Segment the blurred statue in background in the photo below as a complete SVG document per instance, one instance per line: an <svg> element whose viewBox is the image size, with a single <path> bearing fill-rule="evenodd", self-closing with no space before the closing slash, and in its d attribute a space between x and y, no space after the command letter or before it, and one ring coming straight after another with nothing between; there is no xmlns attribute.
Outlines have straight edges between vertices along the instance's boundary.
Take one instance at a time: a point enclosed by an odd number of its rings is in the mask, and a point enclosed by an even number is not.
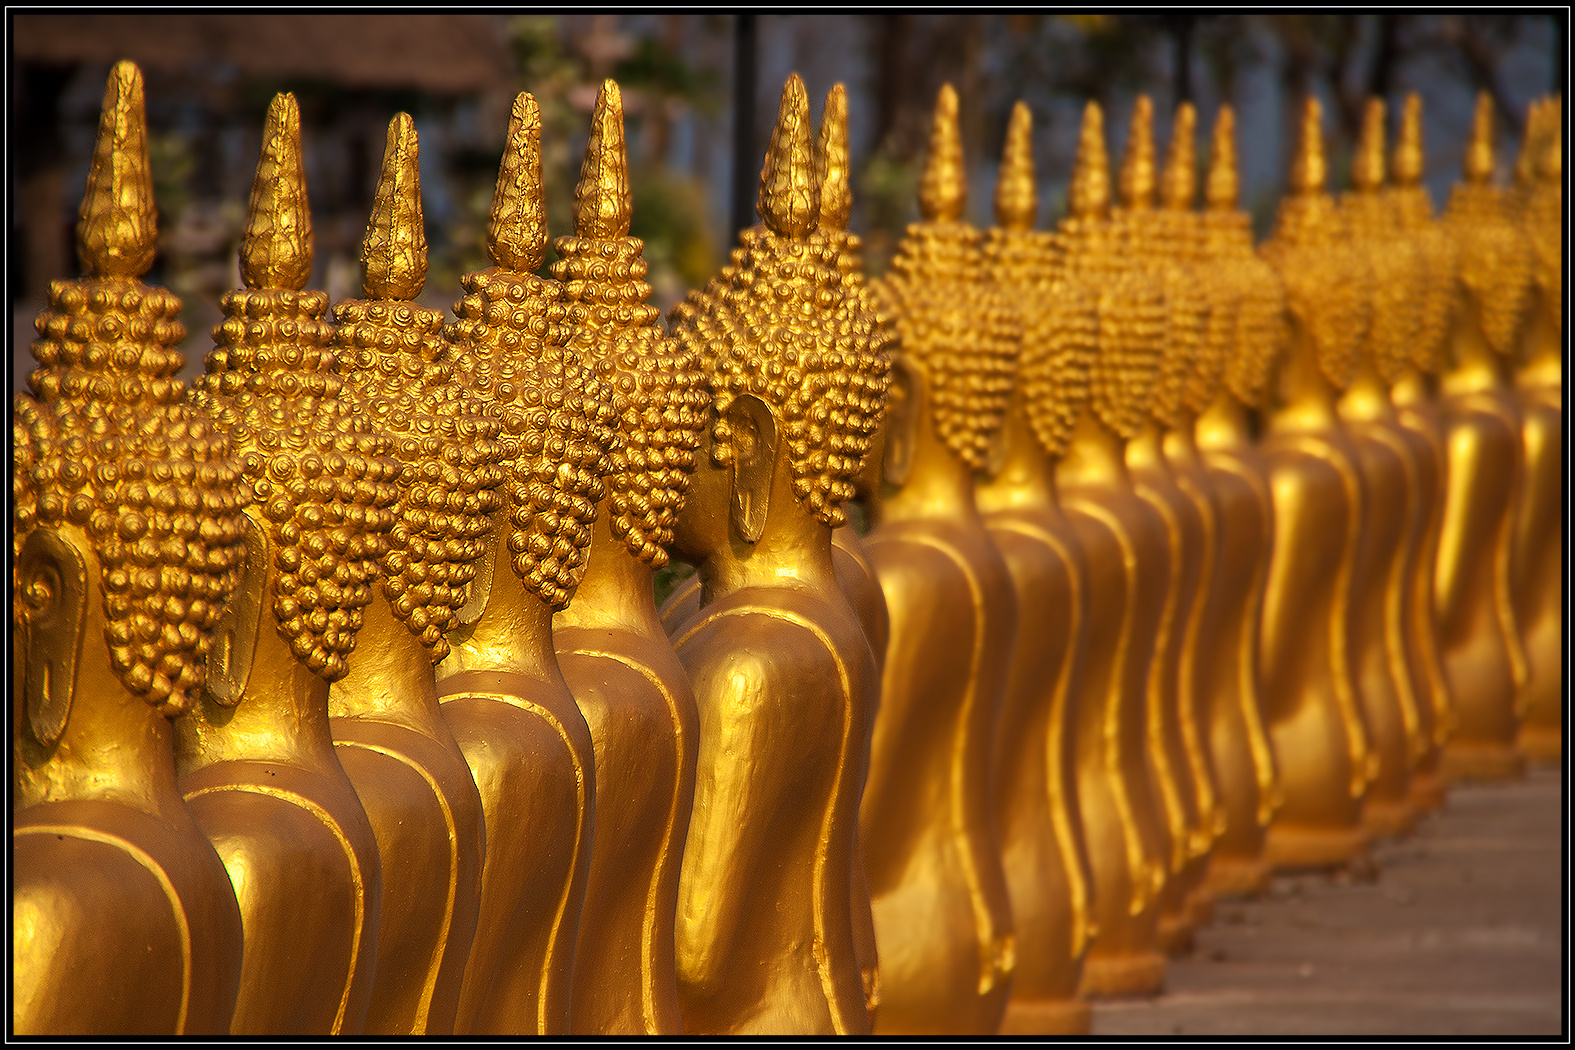
<svg viewBox="0 0 1575 1050"><path fill-rule="evenodd" d="M1532 287L1529 243L1512 215L1508 190L1493 183L1495 165L1491 98L1484 91L1478 97L1474 123L1462 166L1463 181L1454 186L1442 223L1457 248L1459 298L1449 338L1448 363L1442 379L1445 446L1448 455L1443 522L1434 582L1438 629L1458 722L1444 752L1444 772L1452 778L1500 778L1521 775L1525 760L1514 745L1524 711L1527 665L1513 603L1511 564L1524 461L1520 407L1507 381L1508 360L1515 351Z"/></svg>
<svg viewBox="0 0 1575 1050"><path fill-rule="evenodd" d="M156 235L141 72L122 61L110 73L76 233L85 278L51 283L49 308L35 320L34 370L13 414L12 1029L17 1035L221 1035L228 1031L242 970L242 920L224 866L184 805L177 787L173 719L196 703L204 682L204 654L223 607L240 581L246 527L237 475L224 438L203 415L182 403L180 300L137 280L153 264Z"/></svg>
<svg viewBox="0 0 1575 1050"><path fill-rule="evenodd" d="M1088 1034L1091 1007L1076 996L1092 923L1091 885L1075 783L1074 709L1081 704L1088 610L1088 571L1076 536L1058 503L1053 471L1088 396L1094 334L1079 290L1067 280L1052 234L1034 231L1038 213L1030 110L1020 101L1012 111L995 197L996 226L987 231L984 260L1005 301L1021 315L1022 343L1010 406L990 452L976 500L992 539L1007 564L1020 612L1011 649L1011 667L995 741L994 808L1011 902L1018 964L1001 1032L1021 1035Z"/></svg>
<svg viewBox="0 0 1575 1050"><path fill-rule="evenodd" d="M702 588L699 610L673 631L675 648L690 676L700 714L698 774L679 887L676 950L684 1027L694 1033L864 1034L870 1026L853 927L854 846L869 716L877 687L875 659L835 575L831 537L879 416L886 385L887 358L871 350L874 331L836 266L843 239L820 228L819 191L804 84L795 74L786 83L760 182L758 211L765 224L745 231L728 267L673 311L674 334L685 352L696 354L712 398L709 424L674 532L674 552L699 566Z"/></svg>
<svg viewBox="0 0 1575 1050"><path fill-rule="evenodd" d="M894 321L901 342L885 424L884 475L866 548L886 598L891 627L861 824L881 967L882 997L878 1033L994 1033L1002 1021L1015 967L1010 900L991 805L995 736L1010 667L1016 612L1012 580L974 505L974 472L985 466L988 446L1008 407L1020 325L989 280L975 229L961 221L966 191L956 92L947 84L939 92L919 195L921 222L910 226L887 275L873 285L881 311Z"/></svg>

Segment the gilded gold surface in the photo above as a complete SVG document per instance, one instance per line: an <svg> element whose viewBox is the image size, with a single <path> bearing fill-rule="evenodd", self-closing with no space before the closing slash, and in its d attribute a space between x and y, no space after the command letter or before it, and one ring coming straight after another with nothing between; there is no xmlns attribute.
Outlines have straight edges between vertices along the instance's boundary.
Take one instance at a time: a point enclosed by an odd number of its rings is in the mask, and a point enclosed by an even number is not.
<svg viewBox="0 0 1575 1050"><path fill-rule="evenodd" d="M880 414L888 361L871 347L871 319L856 307L836 266L841 238L818 228L819 195L804 86L795 74L786 84L761 179L758 211L765 224L745 231L729 265L671 315L679 345L698 356L711 396L709 422L674 536L674 551L700 567L701 607L674 635L675 648L691 678L700 714L698 776L679 886L676 955L685 1029L692 1032L863 1033L870 1026L851 920L857 822L867 718L874 705L876 665L857 618L834 577L831 534Z"/></svg>
<svg viewBox="0 0 1575 1050"><path fill-rule="evenodd" d="M478 925L461 989L454 1031L479 1034L569 1033L574 953L590 867L595 810L595 754L590 731L563 678L553 647L551 614L568 603L585 570L609 441L607 390L568 343L562 286L534 275L545 254L547 232L541 191L540 114L534 98L522 92L514 103L486 238L494 267L462 276L465 293L443 338L455 348L456 381L500 426L503 503L495 513L461 623L448 632L449 654L435 667L440 708L479 789L487 834Z"/></svg>
<svg viewBox="0 0 1575 1050"><path fill-rule="evenodd" d="M1356 682L1352 638L1354 599L1366 510L1354 448L1336 413L1339 397L1351 381L1368 318L1365 259L1353 249L1343 220L1324 188L1325 166L1319 102L1307 99L1288 197L1282 201L1274 233L1261 252L1284 281L1291 339L1278 369L1263 450L1274 507L1274 536L1261 623L1261 665L1267 720L1286 801L1268 830L1267 851L1272 865L1290 868L1338 865L1365 848L1360 806L1377 768Z"/></svg>
<svg viewBox="0 0 1575 1050"><path fill-rule="evenodd" d="M1092 102L1085 109L1069 200L1072 207L1057 232L1065 253L1065 273L1081 305L1076 323L1094 339L1089 399L1073 425L1068 446L1055 470L1062 506L1087 560L1089 601L1083 699L1074 722L1077 793L1093 885L1093 931L1079 988L1086 995L1150 993L1163 984L1164 958L1157 950L1158 896L1166 878L1169 836L1150 771L1145 686L1166 599L1170 555L1163 521L1136 493L1124 456L1124 442L1138 432L1162 354L1163 303L1123 260L1110 216L1110 183L1101 109Z"/></svg>
<svg viewBox="0 0 1575 1050"><path fill-rule="evenodd" d="M987 272L1021 317L1023 342L1012 400L975 499L994 543L1007 564L1019 610L1008 680L993 748L995 816L1011 902L1018 963L1001 1031L1010 1034L1087 1034L1091 1010L1076 994L1092 928L1091 883L1074 780L1074 721L1081 698L1089 576L1081 547L1056 498L1052 470L1088 397L1088 371L1095 346L1077 295L1062 273L1050 234L1033 231L1038 212L1029 108L1019 101L1012 112L995 195L996 226L988 230L983 248Z"/></svg>
<svg viewBox="0 0 1575 1050"><path fill-rule="evenodd" d="M1448 459L1442 524L1434 584L1440 643L1458 722L1444 753L1444 772L1450 777L1499 777L1519 775L1524 761L1513 745L1523 716L1528 668L1516 618L1511 585L1515 509L1520 497L1524 459L1521 410L1505 377L1531 294L1529 242L1514 220L1508 190L1493 183L1494 148L1491 100L1480 94L1462 169L1465 181L1456 184L1441 222L1457 247L1460 300L1453 319L1446 365L1441 380L1444 443Z"/></svg>
<svg viewBox="0 0 1575 1050"><path fill-rule="evenodd" d="M13 428L12 1025L17 1035L222 1034L227 1030L241 975L243 926L224 867L180 800L171 721L198 701L209 637L241 573L243 526L235 472L224 436L182 402L180 300L137 279L150 267L156 233L140 70L122 61L110 73L78 228L84 279L52 283L49 308L36 319L35 369L14 405Z"/></svg>
<svg viewBox="0 0 1575 1050"><path fill-rule="evenodd" d="M564 677L590 729L595 754L598 801L591 863L576 950L570 1029L583 1034L682 1034L674 946L679 870L694 790L700 721L690 683L657 618L651 570L663 566L704 425L705 397L695 355L662 333L657 308L645 304L650 292L640 240L627 236L631 217L621 95L609 79L598 97L578 186L574 236L558 238L553 273L562 286L568 346L611 392L613 422L603 497L577 599L554 617L554 642Z"/></svg>
<svg viewBox="0 0 1575 1050"><path fill-rule="evenodd" d="M1254 252L1248 216L1239 209L1233 110L1222 106L1214 125L1205 190L1206 209L1202 215L1204 259L1217 278L1212 284L1211 329L1223 331L1227 344L1222 379L1194 427L1196 444L1211 481L1219 512L1220 545L1225 553L1218 570L1212 657L1204 657L1207 737L1218 781L1223 828L1210 854L1206 885L1218 894L1257 892L1266 886L1270 872L1265 853L1265 830L1283 798L1265 725L1258 630L1273 533L1273 506L1264 461L1250 428L1250 413L1266 401L1268 379L1285 344L1284 295L1276 274Z"/></svg>
<svg viewBox="0 0 1575 1050"><path fill-rule="evenodd" d="M861 822L881 967L882 995L877 1032L995 1032L1005 1010L1016 962L1010 899L991 807L993 747L1007 680L1016 613L1012 579L975 507L973 472L986 463L989 445L1007 410L1020 321L988 279L977 230L959 220L966 196L955 91L947 84L938 95L919 197L921 221L908 227L888 274L875 285L877 303L893 320L901 341L886 424L884 475L866 548L887 599L890 635Z"/></svg>

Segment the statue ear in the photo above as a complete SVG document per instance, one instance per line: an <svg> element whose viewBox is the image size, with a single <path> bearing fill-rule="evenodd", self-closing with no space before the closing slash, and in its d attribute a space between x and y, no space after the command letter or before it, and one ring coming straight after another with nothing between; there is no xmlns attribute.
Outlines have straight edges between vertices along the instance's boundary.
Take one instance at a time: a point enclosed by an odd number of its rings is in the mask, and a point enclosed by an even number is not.
<svg viewBox="0 0 1575 1050"><path fill-rule="evenodd" d="M264 619L262 605L265 595L270 555L270 544L265 529L248 513L245 518L244 551L240 576L236 587L220 616L206 654L205 694L222 707L234 707L244 695L253 665L258 641L258 634Z"/></svg>
<svg viewBox="0 0 1575 1050"><path fill-rule="evenodd" d="M748 543L756 543L764 532L770 505L772 483L777 451L777 431L775 421L769 407L755 395L743 395L734 399L725 414L732 433L732 494L730 519L733 529Z"/></svg>
<svg viewBox="0 0 1575 1050"><path fill-rule="evenodd" d="M901 487L908 478L918 437L924 377L905 357L899 356L893 363L887 398L885 449L883 469L886 482Z"/></svg>
<svg viewBox="0 0 1575 1050"><path fill-rule="evenodd" d="M53 746L64 732L71 708L87 618L88 584L86 565L78 547L51 528L35 529L24 542L18 558L18 576L21 592L24 671L23 676L24 709L32 735L45 747Z"/></svg>
<svg viewBox="0 0 1575 1050"><path fill-rule="evenodd" d="M455 612L455 621L458 626L465 627L472 626L479 620L487 605L492 587L494 564L497 556L499 537L497 529L498 519L495 515L483 541L483 551L475 562L475 572L471 580L466 584L465 601Z"/></svg>

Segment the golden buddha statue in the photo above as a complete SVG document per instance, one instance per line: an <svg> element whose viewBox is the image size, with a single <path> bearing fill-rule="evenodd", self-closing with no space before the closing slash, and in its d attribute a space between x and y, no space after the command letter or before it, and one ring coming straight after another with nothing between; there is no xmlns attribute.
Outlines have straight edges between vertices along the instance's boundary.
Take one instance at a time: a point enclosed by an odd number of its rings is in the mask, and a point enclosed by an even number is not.
<svg viewBox="0 0 1575 1050"><path fill-rule="evenodd" d="M598 801L589 875L576 948L569 1030L578 1034L682 1034L674 941L679 870L695 784L699 717L688 678L661 627L654 601L653 570L663 566L704 423L705 398L694 356L664 335L649 297L642 241L628 236L631 216L621 94L609 79L597 99L576 198L575 235L557 239L553 273L562 287L568 347L612 392L614 439L608 455L605 485L575 601L553 616L553 638L563 676L590 730L595 754Z"/></svg>
<svg viewBox="0 0 1575 1050"><path fill-rule="evenodd" d="M467 606L448 633L449 652L435 668L441 710L480 790L486 830L479 923L463 981L455 1031L466 1034L568 1034L575 948L590 865L595 804L595 762L592 735L564 680L554 650L551 615L569 602L585 568L609 436L607 391L567 342L560 285L536 276L548 243L541 180L539 108L527 92L515 99L486 239L493 266L461 278L465 292L444 335L456 351L455 373L463 387L501 424L504 503L495 514Z"/></svg>
<svg viewBox="0 0 1575 1050"><path fill-rule="evenodd" d="M1124 443L1139 434L1163 350L1164 306L1150 282L1140 279L1122 252L1110 215L1110 182L1101 109L1091 101L1085 109L1066 217L1057 232L1064 251L1063 271L1095 340L1089 398L1071 424L1071 437L1054 475L1064 511L1082 549L1088 570L1087 648L1081 701L1073 711L1076 790L1093 884L1093 928L1079 988L1084 996L1150 994L1163 986L1165 958L1157 949L1158 895L1166 880L1169 836L1149 766L1146 684L1166 601L1170 553L1164 521L1136 492L1124 455Z"/></svg>
<svg viewBox="0 0 1575 1050"><path fill-rule="evenodd" d="M836 263L848 294L857 299L857 308L869 314L871 353L886 354L895 346L896 334L875 306L864 277L860 237L845 230L852 208L847 136L846 91L839 82L828 91L815 153L820 190L819 227L842 244ZM849 521L832 530L833 563L836 580L858 616L879 672L883 668L890 623L882 590L864 551L860 535ZM880 999L878 957L861 840L855 838L852 897L854 938L871 1026L874 1022ZM670 634L699 611L703 579L697 574L689 576L672 594L661 610L662 624ZM866 495L868 475L878 472L880 441L878 432L871 437L864 468L854 481L855 489ZM873 735L879 691L865 721L867 735Z"/></svg>
<svg viewBox="0 0 1575 1050"><path fill-rule="evenodd" d="M1512 217L1507 190L1493 184L1494 158L1491 98L1481 93L1463 166L1464 183L1456 183L1442 222L1457 246L1460 298L1450 333L1447 364L1441 382L1448 464L1435 584L1439 637L1459 723L1444 750L1444 773L1451 778L1499 778L1521 775L1525 761L1514 745L1523 711L1527 668L1512 597L1511 571L1516 505L1519 500L1523 459L1520 407L1505 380L1506 360L1513 352L1530 296L1531 279L1527 239Z"/></svg>
<svg viewBox="0 0 1575 1050"><path fill-rule="evenodd" d="M1260 667L1259 626L1273 533L1273 509L1264 460L1255 439L1250 414L1264 407L1268 382L1287 337L1283 288L1274 272L1254 251L1249 216L1239 209L1233 110L1223 105L1215 120L1205 190L1206 208L1202 216L1205 266L1213 273L1210 332L1223 328L1230 346L1221 381L1194 426L1196 442L1216 499L1221 557L1217 571L1212 654L1202 655L1203 701L1224 826L1210 854L1205 885L1216 894L1255 894L1266 889L1272 871L1265 854L1265 831L1283 799L1264 722Z"/></svg>
<svg viewBox="0 0 1575 1050"><path fill-rule="evenodd" d="M1065 279L1050 234L1034 231L1038 210L1029 109L1019 100L1012 112L994 201L997 225L988 231L983 249L988 273L1022 318L1023 343L1010 405L976 493L977 506L1010 573L1020 615L1011 650L1011 665L995 743L995 813L1012 908L1018 964L1001 1032L1008 1034L1088 1034L1091 1022L1090 1006L1076 996L1092 920L1091 882L1076 794L1073 710L1081 701L1088 599L1088 572L1077 537L1059 506L1052 473L1087 398L1094 337L1080 292Z"/></svg>
<svg viewBox="0 0 1575 1050"><path fill-rule="evenodd" d="M380 942L381 862L375 831L333 745L329 706L330 683L344 677L393 527L398 465L384 456L388 441L359 410L337 372L326 294L302 291L311 271L311 238L300 159L298 110L286 94L271 105L240 261L246 288L229 293L194 400L227 433L242 468L247 524L244 582L225 613L208 659L208 685L201 702L177 724L182 790L199 823L218 848L234 882L246 932L242 985L230 1031L236 1034L359 1034L367 1021Z"/></svg>
<svg viewBox="0 0 1575 1050"><path fill-rule="evenodd" d="M1351 381L1338 402L1338 413L1356 450L1356 464L1365 494L1361 557L1353 591L1352 664L1378 770L1363 803L1363 823L1372 837L1409 832L1419 814L1410 794L1411 771L1428 750L1432 736L1431 711L1424 711L1416 696L1407 627L1412 609L1407 605L1429 508L1422 507L1417 460L1429 452L1413 447L1418 438L1399 423L1388 390L1405 366L1409 344L1417 337L1421 270L1413 242L1398 233L1385 195L1384 104L1373 97L1367 103L1352 166L1352 185L1339 204L1356 251L1365 256L1371 280L1372 306L1367 330L1357 353Z"/></svg>
<svg viewBox="0 0 1575 1050"><path fill-rule="evenodd" d="M1533 301L1519 351L1515 382L1522 418L1525 479L1517 519L1512 585L1517 619L1524 638L1529 676L1526 687L1525 718L1517 738L1518 749L1530 759L1558 761L1562 754L1563 700L1563 654L1561 506L1563 487L1562 353L1563 341L1562 298L1562 103L1549 98L1536 105L1536 123L1529 122L1524 152L1534 154L1531 174L1522 205L1522 224L1531 248Z"/></svg>
<svg viewBox="0 0 1575 1050"><path fill-rule="evenodd" d="M412 303L425 281L426 259L415 128L409 114L391 120L377 198L362 249L365 299L338 304L335 347L348 398L373 425L388 434L391 454L400 462L395 525L379 561L380 575L346 674L329 689L330 724L337 752L373 824L382 861L383 897L375 979L366 1029L379 1034L451 1034L477 920L485 833L477 786L439 708L432 664L448 652L444 634L458 625L499 499L498 424L455 383L450 347L442 338L443 314ZM307 277L309 258L290 283Z"/></svg>
<svg viewBox="0 0 1575 1050"><path fill-rule="evenodd" d="M1201 877L1203 860L1212 841L1212 826L1206 826L1200 782L1209 782L1194 765L1185 737L1194 712L1182 710L1180 683L1184 650L1194 641L1203 606L1205 573L1212 569L1211 535L1197 504L1182 491L1164 453L1164 432L1185 424L1182 391L1202 352L1209 308L1195 277L1168 249L1173 226L1153 208L1157 182L1150 99L1142 94L1136 101L1118 181L1121 205L1111 216L1141 278L1147 280L1163 310L1162 357L1140 428L1126 443L1124 455L1135 490L1163 519L1169 546L1169 583L1147 681L1149 757L1168 829L1168 877L1160 903L1160 944L1171 953L1191 947L1193 923L1188 913L1187 895ZM1190 670L1194 653L1187 653Z"/></svg>
<svg viewBox="0 0 1575 1050"><path fill-rule="evenodd" d="M1267 857L1277 869L1342 865L1365 851L1366 835L1361 822L1361 804L1378 763L1370 746L1352 661L1352 629L1365 509L1355 450L1338 416L1337 403L1352 377L1368 318L1366 259L1354 251L1342 218L1325 190L1326 168L1318 100L1307 98L1288 193L1280 205L1275 231L1261 252L1283 279L1291 337L1278 371L1263 449L1274 506L1274 538L1262 614L1260 652L1265 711L1286 801L1267 832Z"/></svg>
<svg viewBox="0 0 1575 1050"><path fill-rule="evenodd" d="M674 334L686 352L697 354L711 394L710 422L674 532L674 552L700 567L701 607L673 633L675 648L690 675L700 713L698 775L679 887L676 952L685 1030L698 1033L866 1034L869 1021L851 920L854 853L867 718L877 684L873 654L834 574L831 535L880 414L888 361L869 349L874 334L836 267L842 238L818 227L819 196L803 82L795 74L787 81L761 178L758 211L765 223L744 232L727 268L672 312Z"/></svg>
<svg viewBox="0 0 1575 1050"><path fill-rule="evenodd" d="M1395 235L1411 241L1418 270L1416 329L1403 358L1387 356L1379 361L1392 374L1385 374L1398 421L1413 438L1420 438L1416 460L1419 500L1427 515L1411 584L1409 633L1414 687L1422 731L1430 722L1433 735L1411 777L1411 800L1419 809L1435 809L1444 803L1445 789L1440 769L1442 748L1456 721L1448 680L1442 661L1434 599L1434 570L1443 518L1443 488L1446 468L1442 418L1436 398L1436 374L1440 370L1452 315L1457 301L1455 248L1452 240L1435 220L1426 189L1422 185L1421 101L1414 92L1405 98L1400 131L1391 162L1391 183L1386 189Z"/></svg>
<svg viewBox="0 0 1575 1050"><path fill-rule="evenodd" d="M242 968L242 921L224 866L182 802L176 778L173 718L194 704L204 682L204 650L238 578L245 551L236 471L223 436L183 403L180 300L137 280L153 264L156 236L141 73L131 62L119 62L110 73L76 235L85 278L51 283L49 307L36 319L30 394L17 395L13 414L12 1031L17 1035L220 1035L228 1031Z"/></svg>
<svg viewBox="0 0 1575 1050"><path fill-rule="evenodd" d="M901 341L885 423L884 476L866 549L885 596L891 626L861 824L881 967L882 999L878 1033L993 1033L1002 1022L1015 966L1010 899L992 812L993 747L1007 680L1016 615L1013 583L974 503L974 473L985 465L988 446L1008 407L1020 322L988 281L976 230L960 220L966 194L955 90L946 84L939 93L919 195L921 222L909 226L886 277L873 284L882 312L893 320Z"/></svg>

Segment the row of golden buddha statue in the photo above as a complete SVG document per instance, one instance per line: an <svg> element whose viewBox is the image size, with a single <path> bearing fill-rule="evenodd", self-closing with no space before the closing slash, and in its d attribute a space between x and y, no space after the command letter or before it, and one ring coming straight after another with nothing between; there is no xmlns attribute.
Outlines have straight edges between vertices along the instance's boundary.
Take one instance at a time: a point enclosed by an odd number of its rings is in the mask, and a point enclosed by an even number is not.
<svg viewBox="0 0 1575 1050"><path fill-rule="evenodd" d="M1274 235L1258 250L1238 200L1233 114L1219 111L1199 211L1194 109L1183 104L1162 166L1141 98L1113 189L1100 108L1087 106L1064 220L1040 232L1028 108L1013 110L988 232L968 226L956 93L941 90L913 223L885 278L865 282L851 211L845 95L833 88L815 138L803 82L788 80L760 180L759 215L719 274L660 322L631 220L619 89L608 80L596 104L568 235L546 280L540 115L529 93L515 101L487 236L492 267L465 275L453 319L419 305L426 255L414 125L394 118L362 252L363 296L333 306L316 290L296 101L282 94L270 106L239 263L245 288L227 294L204 376L184 388L178 299L142 283L157 244L140 72L125 61L112 70L76 236L87 277L54 283L13 421L13 1022L16 1033L1075 1033L1089 1030L1089 996L1153 992L1217 896L1261 891L1271 871L1347 864L1442 803L1448 779L1505 776L1561 751L1562 111L1556 99L1535 104L1513 187L1496 186L1490 107L1480 103L1461 182L1438 220L1423 188L1419 102L1408 98L1391 160L1381 102L1369 103L1346 194L1330 196L1317 101L1309 101ZM699 569L658 612L652 576L672 554ZM861 537L842 506L862 498L875 524Z"/></svg>

